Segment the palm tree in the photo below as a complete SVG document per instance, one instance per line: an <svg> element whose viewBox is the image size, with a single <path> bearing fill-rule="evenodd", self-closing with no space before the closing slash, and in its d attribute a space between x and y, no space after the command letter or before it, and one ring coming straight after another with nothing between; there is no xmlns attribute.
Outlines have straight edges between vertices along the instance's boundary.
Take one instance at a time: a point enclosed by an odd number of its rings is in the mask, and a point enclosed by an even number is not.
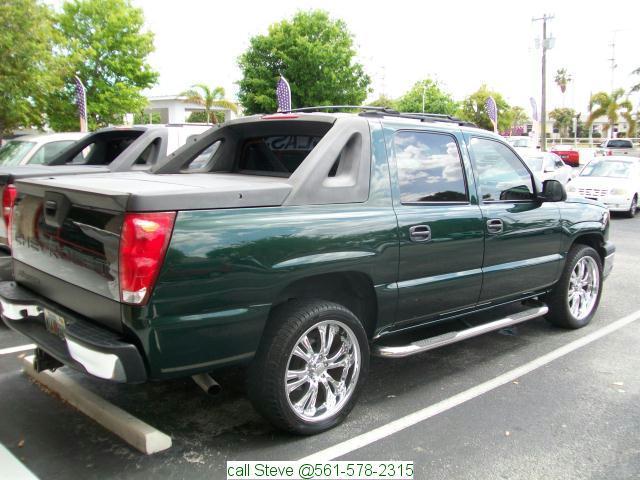
<svg viewBox="0 0 640 480"><path fill-rule="evenodd" d="M187 97L186 101L204 106L208 123L218 123L216 115L212 110L213 107L219 107L232 110L236 114L238 110L237 104L225 99L225 92L224 88L219 86L212 88L204 84L195 84L188 90L182 93L181 95Z"/></svg>
<svg viewBox="0 0 640 480"><path fill-rule="evenodd" d="M585 125L590 129L594 121L598 118L607 116L608 122L603 129L604 137L608 136L608 131L613 129L620 116L624 118L629 126L629 133L635 130L636 123L632 115L633 104L626 98L622 99L625 93L624 89L620 88L609 94L605 92L599 92L593 95L590 100L590 113Z"/></svg>
<svg viewBox="0 0 640 480"><path fill-rule="evenodd" d="M572 80L571 74L568 74L566 68L562 68L557 70L556 75L554 80L561 90L563 94L565 93L567 86Z"/></svg>

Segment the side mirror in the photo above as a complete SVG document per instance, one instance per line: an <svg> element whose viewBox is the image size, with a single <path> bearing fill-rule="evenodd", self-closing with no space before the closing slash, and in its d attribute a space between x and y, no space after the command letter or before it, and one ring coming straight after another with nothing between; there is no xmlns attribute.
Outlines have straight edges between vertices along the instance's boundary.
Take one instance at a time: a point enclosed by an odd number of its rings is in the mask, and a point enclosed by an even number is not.
<svg viewBox="0 0 640 480"><path fill-rule="evenodd" d="M543 189L541 193L538 197L541 200L545 202L558 202L566 200L567 196L566 191L562 183L556 180L550 179L543 182Z"/></svg>

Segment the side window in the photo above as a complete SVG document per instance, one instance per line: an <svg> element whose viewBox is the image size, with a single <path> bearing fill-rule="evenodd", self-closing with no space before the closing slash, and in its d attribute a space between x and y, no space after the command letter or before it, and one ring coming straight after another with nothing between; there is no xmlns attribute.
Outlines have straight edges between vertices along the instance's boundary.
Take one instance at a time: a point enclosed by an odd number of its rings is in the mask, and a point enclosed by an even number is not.
<svg viewBox="0 0 640 480"><path fill-rule="evenodd" d="M57 142L51 142L44 145L40 148L28 162L30 164L47 164L60 153L69 146L75 142L73 141L59 141Z"/></svg>
<svg viewBox="0 0 640 480"><path fill-rule="evenodd" d="M471 138L470 147L478 180L480 195L483 201L518 200L529 200L533 198L534 192L531 175L519 158L506 146L497 141L479 138Z"/></svg>
<svg viewBox="0 0 640 480"><path fill-rule="evenodd" d="M221 144L220 139L209 146L194 158L189 164L183 171L199 171L206 167L210 165L211 161Z"/></svg>
<svg viewBox="0 0 640 480"><path fill-rule="evenodd" d="M398 131L394 137L394 154L397 165L401 203L432 202L468 202L468 197L460 153L455 138L451 135L427 132L409 131Z"/></svg>

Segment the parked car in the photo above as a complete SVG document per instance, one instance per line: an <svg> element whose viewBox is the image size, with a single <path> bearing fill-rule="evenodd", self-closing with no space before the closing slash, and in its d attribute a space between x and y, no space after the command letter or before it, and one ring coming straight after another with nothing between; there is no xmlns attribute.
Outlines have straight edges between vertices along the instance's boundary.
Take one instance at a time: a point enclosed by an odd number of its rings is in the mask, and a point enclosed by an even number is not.
<svg viewBox="0 0 640 480"><path fill-rule="evenodd" d="M562 145L558 144L560 145L555 145L550 149L551 153L558 155L566 164L571 166L576 167L580 166L580 153L578 149L572 145Z"/></svg>
<svg viewBox="0 0 640 480"><path fill-rule="evenodd" d="M534 144L533 139L527 136L510 136L503 139L512 146L516 150L520 149L535 150L537 146Z"/></svg>
<svg viewBox="0 0 640 480"><path fill-rule="evenodd" d="M580 196L590 199L601 201L613 212L622 212L630 217L634 217L637 211L638 200L640 193L640 158L621 156L593 160L581 171L579 176L575 177L567 189L568 194L572 196Z"/></svg>
<svg viewBox="0 0 640 480"><path fill-rule="evenodd" d="M622 156L627 155L635 157L640 157L640 148L635 148L631 139L616 138L614 139L607 139L599 145L596 154L600 156Z"/></svg>
<svg viewBox="0 0 640 480"><path fill-rule="evenodd" d="M573 168L564 163L562 159L556 154L549 152L543 152L539 151L532 154L521 154L522 158L532 171L536 175L543 181L551 179L556 180L565 185L570 181L573 176Z"/></svg>
<svg viewBox="0 0 640 480"><path fill-rule="evenodd" d="M202 384L212 370L237 365L248 366L247 390L255 408L279 428L302 434L318 433L339 424L353 407L367 375L370 353L383 357L405 357L544 315L550 322L569 329L588 325L598 307L603 280L612 268L615 248L608 240L609 215L601 203L579 198L567 200L563 185L553 179L542 183L499 136L450 117L365 110L361 114L291 113L247 117L231 121L178 149L168 161L148 171L17 180L18 195L10 214L15 282L0 282L0 301L5 322L37 344L35 368L39 370L67 365L102 379L130 383L193 376ZM418 328L436 323L443 328L438 334ZM458 330L460 317L476 326ZM493 317L480 323L480 310ZM415 332L412 340L397 334Z"/></svg>
<svg viewBox="0 0 640 480"><path fill-rule="evenodd" d="M0 167L24 165L40 165L49 163L49 161L69 146L86 135L86 133L74 132L60 133L36 135L22 135L8 140L0 149Z"/></svg>
<svg viewBox="0 0 640 480"><path fill-rule="evenodd" d="M16 194L15 180L50 175L75 175L83 173L107 173L134 170L145 170L150 168L192 137L208 129L208 126L196 125L169 125L162 126L108 127L89 134L82 134L81 139L51 158L44 165L31 163L24 166L0 166L0 197L2 198L3 218L0 222L0 262L10 252L6 231L9 211ZM5 279L2 270L0 265L0 279Z"/></svg>

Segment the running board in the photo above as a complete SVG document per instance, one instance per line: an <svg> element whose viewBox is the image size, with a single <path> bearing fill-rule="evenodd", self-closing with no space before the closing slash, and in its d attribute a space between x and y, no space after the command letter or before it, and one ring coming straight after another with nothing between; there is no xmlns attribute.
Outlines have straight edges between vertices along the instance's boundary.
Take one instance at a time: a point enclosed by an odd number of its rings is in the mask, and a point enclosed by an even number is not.
<svg viewBox="0 0 640 480"><path fill-rule="evenodd" d="M545 315L549 310L547 306L542 304L542 305L519 312L500 319L459 331L455 331L417 341L406 345L396 346L374 345L373 350L373 355L381 357L392 358L400 358L417 354L461 341L493 331L502 329L510 326L519 323Z"/></svg>

